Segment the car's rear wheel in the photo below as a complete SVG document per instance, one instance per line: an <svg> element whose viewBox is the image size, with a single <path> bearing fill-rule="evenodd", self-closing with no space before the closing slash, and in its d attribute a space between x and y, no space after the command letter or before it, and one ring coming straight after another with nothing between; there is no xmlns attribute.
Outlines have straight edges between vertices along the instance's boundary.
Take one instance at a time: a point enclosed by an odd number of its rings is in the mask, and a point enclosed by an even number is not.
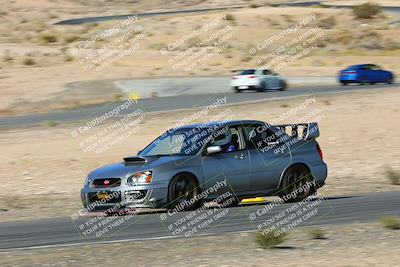
<svg viewBox="0 0 400 267"><path fill-rule="evenodd" d="M263 82L259 85L261 86L257 88L257 92L263 92L268 89L266 84L267 83Z"/></svg>
<svg viewBox="0 0 400 267"><path fill-rule="evenodd" d="M340 83L344 86L347 86L349 84L346 82L342 82Z"/></svg>
<svg viewBox="0 0 400 267"><path fill-rule="evenodd" d="M284 174L281 187L282 189L280 196L285 202L297 202L302 200L315 193L316 189L313 183L312 183L314 179L308 168L303 165L299 164L290 167Z"/></svg>
<svg viewBox="0 0 400 267"><path fill-rule="evenodd" d="M196 178L189 174L183 173L175 176L172 180L169 187L168 194L169 205L168 205L171 209L175 208L179 211L193 210L199 208L202 204L202 200L198 198L200 191Z"/></svg>
<svg viewBox="0 0 400 267"><path fill-rule="evenodd" d="M393 82L393 77L392 77L388 79L387 84L392 84Z"/></svg>
<svg viewBox="0 0 400 267"><path fill-rule="evenodd" d="M286 90L288 86L287 82L285 80L281 80L280 83L280 89L278 90L282 91Z"/></svg>

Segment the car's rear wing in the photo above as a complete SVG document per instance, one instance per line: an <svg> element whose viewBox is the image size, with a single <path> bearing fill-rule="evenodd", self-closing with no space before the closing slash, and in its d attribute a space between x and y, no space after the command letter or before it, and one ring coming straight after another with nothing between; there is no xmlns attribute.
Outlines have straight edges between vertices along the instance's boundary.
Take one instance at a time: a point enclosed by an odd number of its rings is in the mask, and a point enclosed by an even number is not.
<svg viewBox="0 0 400 267"><path fill-rule="evenodd" d="M287 134L292 137L296 138L300 138L304 140L310 140L315 139L320 136L319 128L317 122L312 122L308 123L287 124L275 125L274 126L280 129Z"/></svg>

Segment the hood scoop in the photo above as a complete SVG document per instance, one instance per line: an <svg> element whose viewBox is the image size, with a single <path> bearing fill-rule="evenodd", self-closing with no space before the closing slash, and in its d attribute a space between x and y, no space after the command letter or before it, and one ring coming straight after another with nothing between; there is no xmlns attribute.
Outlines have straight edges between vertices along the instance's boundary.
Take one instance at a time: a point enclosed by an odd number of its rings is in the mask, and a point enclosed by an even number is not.
<svg viewBox="0 0 400 267"><path fill-rule="evenodd" d="M132 157L127 157L123 158L124 162L127 163L145 163L148 161L144 158L139 156L130 156Z"/></svg>

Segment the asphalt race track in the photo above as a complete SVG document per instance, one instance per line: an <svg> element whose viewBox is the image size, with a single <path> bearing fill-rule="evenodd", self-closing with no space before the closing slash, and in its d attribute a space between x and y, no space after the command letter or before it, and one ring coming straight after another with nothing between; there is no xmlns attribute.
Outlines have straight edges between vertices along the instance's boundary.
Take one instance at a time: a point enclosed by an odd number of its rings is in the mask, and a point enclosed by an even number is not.
<svg viewBox="0 0 400 267"><path fill-rule="evenodd" d="M235 6L217 7L211 8L193 9L183 10L169 11L155 12L139 13L138 16L143 18L148 17L153 17L169 15L175 15L186 14L215 11L219 11L229 9L236 9L249 7L246 5L237 5ZM126 14L124 15L116 15L106 16L90 17L71 19L60 21L55 24L57 25L77 25L96 22L100 22L118 20L123 20L133 15L131 14ZM304 7L306 7L323 4L325 3L322 1L303 1L305 2L300 2L275 4L274 6ZM383 7L383 11L389 12L398 16L400 12L400 7L392 6L387 6ZM345 5L328 5L335 8L349 8L349 6ZM269 4L266 5L269 6Z"/></svg>
<svg viewBox="0 0 400 267"><path fill-rule="evenodd" d="M160 239L179 237L179 235L175 236L168 230L168 226L185 216L190 212L180 212L170 217L164 212L145 214L137 214L127 219L125 223L108 234L100 237L94 235L85 237L78 231L78 225L85 222L94 217L81 217L74 222L69 218L60 218L21 222L0 223L0 251L19 249L43 248L65 246L73 246L91 243L109 243L135 241L139 240ZM375 193L357 196L320 197L310 200L309 203L322 199L315 208L319 212L311 219L297 226L341 224L357 222L376 222L383 216L400 216L400 190L391 192ZM255 231L256 225L277 214L295 204L279 204L265 214L252 221L248 219L259 210L265 207L266 203L254 205L224 209L225 217L207 226L193 236L203 234L216 234L232 232L244 232ZM127 216L116 216L123 220ZM162 216L167 216L166 220L162 221ZM104 219L109 217L101 217Z"/></svg>
<svg viewBox="0 0 400 267"><path fill-rule="evenodd" d="M175 15L196 13L203 12L215 11L219 11L229 9L235 9L247 7L247 5L238 5L234 6L230 6L218 7L195 9L168 11L155 12L139 13L138 16L141 17L152 17L170 15ZM109 21L116 20L121 20L126 19L133 14L126 14L124 15L116 15L106 16L90 17L71 19L61 21L56 23L56 25L78 25L88 23ZM310 6L320 4L320 1L305 1L307 2L291 3L281 4L276 6L305 6L303 7Z"/></svg>
<svg viewBox="0 0 400 267"><path fill-rule="evenodd" d="M307 86L292 88L286 91L252 92L247 92L238 94L232 93L222 93L212 94L212 89L208 87L207 94L188 95L143 99L139 100L137 105L134 105L125 110L121 111L120 116L130 113L140 107L146 113L203 107L212 103L217 99L226 97L227 104L233 104L249 102L282 99L303 96L314 96L368 90L383 90L389 88L393 88L398 86L396 83L391 85L369 85L361 86L357 85L345 86ZM103 114L122 104L122 102L71 110L59 111L20 116L8 117L0 117L0 128L24 126L36 125L45 121L68 122L87 120Z"/></svg>

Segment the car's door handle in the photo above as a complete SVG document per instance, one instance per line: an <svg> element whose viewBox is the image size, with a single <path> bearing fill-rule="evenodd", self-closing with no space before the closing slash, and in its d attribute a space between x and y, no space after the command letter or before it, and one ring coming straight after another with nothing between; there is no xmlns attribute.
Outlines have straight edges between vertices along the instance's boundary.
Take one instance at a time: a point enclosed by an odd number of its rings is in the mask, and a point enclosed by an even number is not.
<svg viewBox="0 0 400 267"><path fill-rule="evenodd" d="M243 154L236 154L235 157L235 159L240 160L246 159L246 156Z"/></svg>

